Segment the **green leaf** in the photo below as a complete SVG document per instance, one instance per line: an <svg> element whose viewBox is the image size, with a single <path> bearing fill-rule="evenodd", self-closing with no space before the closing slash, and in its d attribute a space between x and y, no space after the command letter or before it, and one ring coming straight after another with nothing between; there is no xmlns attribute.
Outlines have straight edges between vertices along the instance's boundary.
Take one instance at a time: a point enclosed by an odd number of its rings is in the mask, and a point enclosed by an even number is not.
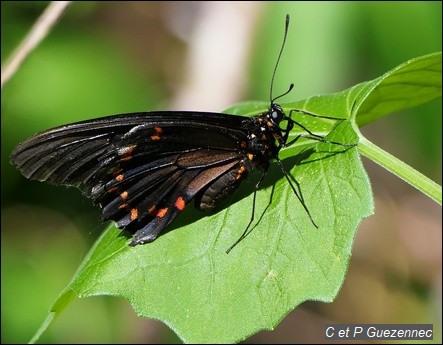
<svg viewBox="0 0 443 345"><path fill-rule="evenodd" d="M272 204L260 223L251 234L228 254L224 252L238 237L247 225L252 204L252 198L245 198L212 216L206 217L165 235L150 245L131 248L118 230L111 228L99 242L88 262L69 287L81 297L102 294L126 297L139 315L164 321L187 343L226 343L237 342L262 329L272 329L288 313L305 300L332 301L341 286L349 261L355 230L362 217L371 214L372 202L368 182L355 149L346 153L297 167L295 175L302 186L304 198L320 229L315 229L285 181L281 179L276 184ZM271 186L258 194L257 210L262 211L268 203ZM195 217L192 212L186 212L179 222ZM273 179L279 172L273 167L271 174ZM253 187L249 183L240 193Z"/></svg>
<svg viewBox="0 0 443 345"><path fill-rule="evenodd" d="M412 59L397 67L373 81L360 84L355 87L363 90L359 96L361 100L356 120L359 125L367 124L392 112L401 110L420 105L441 97L442 91L442 56L441 51ZM374 161L433 199L441 205L442 201L442 187L397 158L384 151L367 139L357 130L359 137L359 150L361 154Z"/></svg>
<svg viewBox="0 0 443 345"><path fill-rule="evenodd" d="M358 112L357 121L358 125L361 126L371 123L381 117L393 112L417 106L441 97L442 93L442 57L441 52L435 53L415 58L404 63L371 82L359 84L358 86L364 89L363 99Z"/></svg>
<svg viewBox="0 0 443 345"><path fill-rule="evenodd" d="M293 118L313 131L326 135L327 141L360 145L352 147L301 139L282 151L280 156L286 168L300 184L303 197L318 228L314 227L305 211L276 164L272 165L257 195L255 221L260 220L248 237L226 255L226 250L237 240L249 222L252 206L252 194L258 175L251 176L217 213L207 216L191 208L186 209L173 224L170 231L151 244L134 247L127 246L130 240L112 226L103 234L89 254L62 296L62 303L71 292L81 297L100 295L122 296L129 301L138 315L161 320L172 328L187 343L231 343L240 341L262 329L273 329L287 314L304 301L311 300L330 302L336 297L345 277L351 255L353 241L358 224L373 211L372 194L368 178L360 160L359 151L365 148L365 142L356 124L366 124L392 111L424 103L438 96L438 81L435 77L440 54L431 54L402 65L374 81L363 83L337 94L313 97L304 101L282 104L286 113L295 108L347 120L327 120L294 113ZM226 112L253 116L267 109L268 103L248 102L233 107ZM441 91L441 71L440 67L440 95Z"/></svg>

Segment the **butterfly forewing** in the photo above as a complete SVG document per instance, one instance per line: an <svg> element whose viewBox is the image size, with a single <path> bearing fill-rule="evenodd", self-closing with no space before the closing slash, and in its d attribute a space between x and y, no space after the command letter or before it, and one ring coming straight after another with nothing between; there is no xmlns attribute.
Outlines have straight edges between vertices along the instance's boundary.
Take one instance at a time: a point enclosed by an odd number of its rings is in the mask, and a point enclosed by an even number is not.
<svg viewBox="0 0 443 345"><path fill-rule="evenodd" d="M247 125L251 120L244 117L214 113L192 112L153 112L118 115L59 127L37 134L19 145L12 153L11 160L26 177L59 185L77 186L87 196L102 207L102 220L114 220L118 225L135 234L133 244L152 241L164 228L168 226L192 199L196 196L196 207L205 210L212 210L219 199L237 186L244 176L244 172L245 144L248 139Z"/></svg>

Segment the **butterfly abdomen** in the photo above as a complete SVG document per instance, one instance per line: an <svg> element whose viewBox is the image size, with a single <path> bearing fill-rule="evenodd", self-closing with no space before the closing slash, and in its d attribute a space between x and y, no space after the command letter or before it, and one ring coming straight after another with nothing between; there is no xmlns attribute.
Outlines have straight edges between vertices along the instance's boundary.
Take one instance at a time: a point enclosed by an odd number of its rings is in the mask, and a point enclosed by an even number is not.
<svg viewBox="0 0 443 345"><path fill-rule="evenodd" d="M248 170L242 160L241 162L235 165L226 172L221 175L213 182L205 187L195 198L195 205L197 209L204 211L211 211L215 209L219 202L236 189L247 175Z"/></svg>

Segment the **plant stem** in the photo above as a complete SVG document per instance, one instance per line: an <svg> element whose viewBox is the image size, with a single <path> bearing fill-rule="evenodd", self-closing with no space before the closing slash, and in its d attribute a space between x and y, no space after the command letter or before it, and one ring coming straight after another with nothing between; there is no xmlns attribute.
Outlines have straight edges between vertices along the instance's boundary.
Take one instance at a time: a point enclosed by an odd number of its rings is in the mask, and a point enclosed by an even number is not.
<svg viewBox="0 0 443 345"><path fill-rule="evenodd" d="M1 89L5 85L10 78L16 73L22 63L26 58L38 45L47 35L72 1L52 1L35 23L27 35L13 53L1 69Z"/></svg>
<svg viewBox="0 0 443 345"><path fill-rule="evenodd" d="M360 136L359 149L360 153L378 164L399 177L440 204L442 206L442 187L424 175L414 169L397 158L386 152L362 136Z"/></svg>

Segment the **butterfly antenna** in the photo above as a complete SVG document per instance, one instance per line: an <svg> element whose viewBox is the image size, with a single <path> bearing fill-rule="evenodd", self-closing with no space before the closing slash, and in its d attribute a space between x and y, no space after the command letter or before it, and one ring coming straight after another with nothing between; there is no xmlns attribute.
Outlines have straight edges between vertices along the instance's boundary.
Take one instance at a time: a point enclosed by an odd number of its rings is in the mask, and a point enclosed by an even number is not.
<svg viewBox="0 0 443 345"><path fill-rule="evenodd" d="M294 85L292 83L289 89L285 94L281 95L274 99L273 98L273 88L275 76L281 57L286 41L290 21L290 17L288 13L286 16L285 27L284 36L280 51L277 60L276 64L274 68L271 81L270 92L270 101L272 105L276 99L281 97L285 95L291 91Z"/></svg>

